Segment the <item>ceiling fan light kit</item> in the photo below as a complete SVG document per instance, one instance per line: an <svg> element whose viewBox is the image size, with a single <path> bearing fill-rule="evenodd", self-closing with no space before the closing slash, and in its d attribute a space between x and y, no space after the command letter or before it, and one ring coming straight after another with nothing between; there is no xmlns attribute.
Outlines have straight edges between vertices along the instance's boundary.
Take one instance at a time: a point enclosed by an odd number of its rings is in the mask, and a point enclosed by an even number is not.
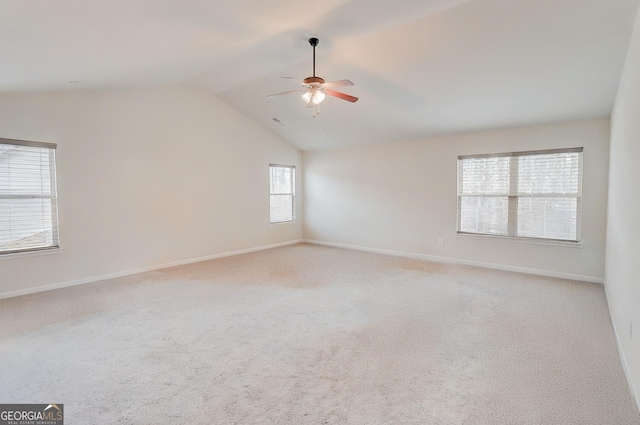
<svg viewBox="0 0 640 425"><path fill-rule="evenodd" d="M301 97L307 104L310 102L315 105L319 104L325 99L325 95L324 91L316 87L312 87L304 93L303 93Z"/></svg>
<svg viewBox="0 0 640 425"><path fill-rule="evenodd" d="M323 78L316 76L315 71L315 48L319 43L319 38L310 38L309 42L313 49L313 76L305 78L301 83L304 88L299 90L293 90L266 96L271 97L285 94L296 93L301 93L302 100L307 104L307 108L314 108L314 118L319 112L319 104L324 100L327 95L355 103L359 98L344 93L335 91L330 89L332 87L342 87L355 85L349 80L342 80L330 82L326 82ZM289 77L283 77L281 78L292 79Z"/></svg>

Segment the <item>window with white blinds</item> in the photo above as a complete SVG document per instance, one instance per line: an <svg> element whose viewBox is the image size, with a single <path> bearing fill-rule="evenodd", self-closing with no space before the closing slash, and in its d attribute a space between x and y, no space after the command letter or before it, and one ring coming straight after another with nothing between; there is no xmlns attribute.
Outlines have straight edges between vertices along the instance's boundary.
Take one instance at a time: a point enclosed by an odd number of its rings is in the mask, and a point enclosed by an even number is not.
<svg viewBox="0 0 640 425"><path fill-rule="evenodd" d="M57 204L55 166L55 144L0 139L0 254L6 254L55 248L59 247L58 236Z"/></svg>
<svg viewBox="0 0 640 425"><path fill-rule="evenodd" d="M477 234L576 242L580 242L582 181L582 148L565 149L483 155L458 156L458 233Z"/></svg>
<svg viewBox="0 0 640 425"><path fill-rule="evenodd" d="M279 223L294 222L296 217L295 210L295 166L278 165L270 164L270 221L272 224Z"/></svg>

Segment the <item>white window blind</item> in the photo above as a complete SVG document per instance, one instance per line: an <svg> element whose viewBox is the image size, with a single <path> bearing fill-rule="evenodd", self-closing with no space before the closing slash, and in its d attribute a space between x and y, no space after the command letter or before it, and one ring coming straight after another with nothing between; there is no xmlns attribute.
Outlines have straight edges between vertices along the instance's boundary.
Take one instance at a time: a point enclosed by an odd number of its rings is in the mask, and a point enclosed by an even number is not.
<svg viewBox="0 0 640 425"><path fill-rule="evenodd" d="M290 166L278 165L270 164L270 223L282 223L294 221L296 217L295 212L295 166Z"/></svg>
<svg viewBox="0 0 640 425"><path fill-rule="evenodd" d="M0 139L0 254L12 253L53 248L58 248L58 231L55 163L55 144Z"/></svg>
<svg viewBox="0 0 640 425"><path fill-rule="evenodd" d="M565 149L485 155L458 156L458 232L524 238L533 238L576 242L580 241L582 182L582 148Z"/></svg>

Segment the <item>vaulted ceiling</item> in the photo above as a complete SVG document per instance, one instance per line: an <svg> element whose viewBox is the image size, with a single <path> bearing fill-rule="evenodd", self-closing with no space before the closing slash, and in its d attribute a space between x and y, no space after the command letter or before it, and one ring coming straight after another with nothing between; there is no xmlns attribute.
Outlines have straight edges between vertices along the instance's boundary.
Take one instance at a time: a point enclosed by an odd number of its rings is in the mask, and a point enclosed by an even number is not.
<svg viewBox="0 0 640 425"><path fill-rule="evenodd" d="M610 116L640 0L367 0L233 0L120 0L98 1L76 0L0 0L0 94L9 92L129 87L173 83L179 83L213 93L235 108L303 150L424 138L453 133ZM361 99L355 104L327 97L315 118L297 94L267 98L268 94L299 88L295 81L279 78L285 76L300 80L312 75L312 50L307 39L318 36L316 74L328 80L350 79L356 86L339 89Z"/></svg>

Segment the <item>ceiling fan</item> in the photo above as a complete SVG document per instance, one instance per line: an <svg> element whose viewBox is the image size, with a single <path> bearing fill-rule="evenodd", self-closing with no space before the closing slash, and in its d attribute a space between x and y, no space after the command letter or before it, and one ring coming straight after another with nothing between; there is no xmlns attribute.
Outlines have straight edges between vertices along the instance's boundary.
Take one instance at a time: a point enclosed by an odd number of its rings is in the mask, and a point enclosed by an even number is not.
<svg viewBox="0 0 640 425"><path fill-rule="evenodd" d="M321 77L316 76L315 71L315 48L319 43L319 38L310 38L309 42L313 49L313 76L306 78L301 82L290 77L283 77L281 78L289 79L300 82L303 88L296 90L292 90L267 96L268 98L281 95L296 93L302 93L301 97L307 105L307 108L314 108L314 117L319 111L319 104L324 100L326 95L332 96L341 99L351 102L356 102L359 98L337 91L331 89L333 88L351 86L355 85L349 80L343 80L327 82Z"/></svg>

